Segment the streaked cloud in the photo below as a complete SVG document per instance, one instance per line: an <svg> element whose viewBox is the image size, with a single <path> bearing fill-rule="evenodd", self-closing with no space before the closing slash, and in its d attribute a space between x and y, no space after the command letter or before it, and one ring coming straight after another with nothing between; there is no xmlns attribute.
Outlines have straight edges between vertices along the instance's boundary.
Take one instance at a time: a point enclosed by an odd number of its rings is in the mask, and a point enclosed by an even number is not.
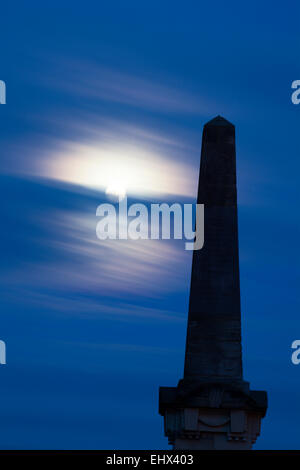
<svg viewBox="0 0 300 470"><path fill-rule="evenodd" d="M59 133L57 137L33 135L31 140L12 143L6 151L9 157L2 163L2 172L59 181L101 191L105 191L111 188L119 188L128 195L143 196L160 196L164 197L169 195L195 197L197 189L197 173L194 161L199 152L185 135L173 137L169 133L134 123L126 123L110 118L100 118L91 113L84 116L68 120L64 136ZM54 124L61 129L65 126L63 118L59 119L49 116L45 121Z"/></svg>
<svg viewBox="0 0 300 470"><path fill-rule="evenodd" d="M89 217L83 213L71 214L64 212L51 213L51 229L56 235L51 239L40 240L43 243L47 243L59 256L55 263L49 263L39 262L37 266L27 264L27 276L13 274L12 284L18 285L18 279L25 285L33 285L40 288L54 289L60 291L64 290L77 292L102 293L106 296L108 292L128 292L149 295L156 293L167 292L179 287L182 276L180 266L185 256L184 249L172 245L166 241L154 240L100 240L96 238L95 228L97 220L94 215ZM45 223L50 214L40 215L40 223ZM7 280L9 283L9 274Z"/></svg>
<svg viewBox="0 0 300 470"><path fill-rule="evenodd" d="M150 148L144 147L138 143L134 145L127 142L115 143L113 138L110 143L98 142L88 144L69 142L62 143L61 148L46 158L38 162L35 171L40 176L86 187L101 190L109 190L109 188L123 189L125 193L145 196L162 194L167 195L178 195L191 196L195 192L190 182L194 180L191 167L177 160L173 161L168 155L160 154Z"/></svg>
<svg viewBox="0 0 300 470"><path fill-rule="evenodd" d="M138 302L138 307L133 299L146 298L158 299L187 288L189 278L190 254L184 250L184 240L99 240L96 236L96 206L106 197L99 193L99 197L71 192L61 187L49 186L34 182L2 178L2 185L7 187L9 198L9 211L1 213L3 223L10 223L11 211L19 202L18 190L23 193L23 211L13 216L15 225L18 229L13 232L10 237L12 253L6 253L9 258L9 266L3 258L4 267L0 272L0 277L4 290L3 295L8 301L10 296L16 297L16 292L23 303L47 309L51 308L64 315L115 316L122 318L146 318L173 319L172 310L143 305ZM7 246L8 241L3 233L1 238L3 246ZM22 253L21 257L15 253Z"/></svg>
<svg viewBox="0 0 300 470"><path fill-rule="evenodd" d="M200 97L191 91L185 91L168 76L156 73L155 77L148 74L137 72L127 72L123 69L80 59L60 59L56 58L48 62L48 67L47 79L43 78L45 85L79 97L126 105L139 108L158 111L162 113L173 113L204 114L217 111L215 101L208 99L204 96ZM61 74L56 74L59 69Z"/></svg>

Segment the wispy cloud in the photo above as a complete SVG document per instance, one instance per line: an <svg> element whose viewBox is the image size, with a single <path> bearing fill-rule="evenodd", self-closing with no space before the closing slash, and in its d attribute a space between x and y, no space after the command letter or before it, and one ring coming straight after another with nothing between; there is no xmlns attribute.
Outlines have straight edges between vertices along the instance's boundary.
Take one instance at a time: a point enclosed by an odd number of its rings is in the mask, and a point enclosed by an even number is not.
<svg viewBox="0 0 300 470"><path fill-rule="evenodd" d="M60 291L66 290L74 292L99 293L106 295L115 291L139 294L150 294L173 290L175 286L179 287L182 280L182 271L180 267L185 256L185 252L165 241L153 240L97 240L95 229L97 221L94 215L89 217L82 213L76 215L63 212L51 215L51 229L54 234L52 239L40 240L40 243L45 243L57 253L54 263L40 261L37 265L28 263L26 267L27 275L14 272L11 281L16 287L21 282L23 286L28 285ZM49 214L40 215L40 223L45 224ZM8 284L10 277L8 273L6 280Z"/></svg>
<svg viewBox="0 0 300 470"><path fill-rule="evenodd" d="M96 216L96 207L101 201L94 197L78 194L73 201L73 194L60 188L43 186L29 181L25 183L11 179L7 184L10 188L10 207L14 208L17 203L18 195L14 195L14 187L23 188L23 205L24 209L20 215L14 217L16 226L23 229L12 232L13 239L9 245L6 239L2 239L2 244L11 247L10 264L0 271L0 277L5 289L5 298L9 297L11 292L15 297L17 291L22 302L54 309L59 312L92 315L117 315L121 317L159 318L163 319L172 318L172 311L151 307L135 308L132 301L127 302L129 297L146 297L156 299L187 287L190 255L184 249L184 241L152 240L99 240L96 236L96 227L98 220ZM3 223L9 223L10 212L2 214ZM22 257L13 255L16 250L22 253ZM111 297L116 300L110 302Z"/></svg>
<svg viewBox="0 0 300 470"><path fill-rule="evenodd" d="M83 97L96 100L127 105L140 108L158 111L162 113L195 113L200 115L214 112L216 105L203 96L199 97L191 91L189 92L183 90L168 77L162 75L148 76L137 72L133 73L124 72L124 70L83 60L59 59L55 58L51 67L49 67L45 84L54 88L78 97Z"/></svg>
<svg viewBox="0 0 300 470"><path fill-rule="evenodd" d="M15 142L8 146L7 152L9 156L2 164L2 172L56 180L93 189L104 191L109 187L121 186L129 195L147 196L151 195L158 196L172 195L195 197L197 188L197 173L193 161L198 155L198 149L193 147L185 137L172 137L167 133L132 123L124 123L111 119L100 118L90 114L83 119L69 119L67 135L58 137L36 135L29 141ZM63 122L56 119L54 124L63 127Z"/></svg>

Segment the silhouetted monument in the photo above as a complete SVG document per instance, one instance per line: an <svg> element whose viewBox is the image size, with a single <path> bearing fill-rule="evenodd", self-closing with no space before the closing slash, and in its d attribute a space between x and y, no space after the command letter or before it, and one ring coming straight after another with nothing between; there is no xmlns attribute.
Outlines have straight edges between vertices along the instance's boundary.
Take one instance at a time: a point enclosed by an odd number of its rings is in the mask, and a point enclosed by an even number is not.
<svg viewBox="0 0 300 470"><path fill-rule="evenodd" d="M202 250L194 251L193 256L184 374L177 387L160 387L159 410L164 417L165 434L175 449L250 449L260 432L260 423L266 412L267 406L267 394L263 391L250 391L248 382L243 381L242 362L238 238L235 146L235 127L222 117L218 116L206 124L203 131L198 197L198 204L204 204L204 245Z"/></svg>

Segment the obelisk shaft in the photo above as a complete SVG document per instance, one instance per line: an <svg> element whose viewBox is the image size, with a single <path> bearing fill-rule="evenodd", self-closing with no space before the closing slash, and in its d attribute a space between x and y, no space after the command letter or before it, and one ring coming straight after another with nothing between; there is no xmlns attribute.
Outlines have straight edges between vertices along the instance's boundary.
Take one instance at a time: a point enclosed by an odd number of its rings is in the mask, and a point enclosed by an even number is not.
<svg viewBox="0 0 300 470"><path fill-rule="evenodd" d="M193 257L186 349L184 378L196 381L211 381L242 380L240 295L238 245L237 196L236 183L235 127L222 117L217 117L204 126L202 142L201 161L198 194L198 204L204 204L204 245L202 249L194 252Z"/></svg>

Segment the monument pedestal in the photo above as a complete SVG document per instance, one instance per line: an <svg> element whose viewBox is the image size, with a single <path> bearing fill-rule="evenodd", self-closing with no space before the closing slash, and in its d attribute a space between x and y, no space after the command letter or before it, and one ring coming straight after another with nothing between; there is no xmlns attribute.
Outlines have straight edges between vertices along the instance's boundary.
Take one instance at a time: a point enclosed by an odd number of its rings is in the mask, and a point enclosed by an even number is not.
<svg viewBox="0 0 300 470"><path fill-rule="evenodd" d="M265 414L267 407L267 397L265 391L250 391L247 381L235 385L223 383L207 384L203 383L196 386L186 385L182 380L177 387L160 387L160 412L164 417L165 433L174 449L207 450L250 450L260 433L260 423Z"/></svg>

